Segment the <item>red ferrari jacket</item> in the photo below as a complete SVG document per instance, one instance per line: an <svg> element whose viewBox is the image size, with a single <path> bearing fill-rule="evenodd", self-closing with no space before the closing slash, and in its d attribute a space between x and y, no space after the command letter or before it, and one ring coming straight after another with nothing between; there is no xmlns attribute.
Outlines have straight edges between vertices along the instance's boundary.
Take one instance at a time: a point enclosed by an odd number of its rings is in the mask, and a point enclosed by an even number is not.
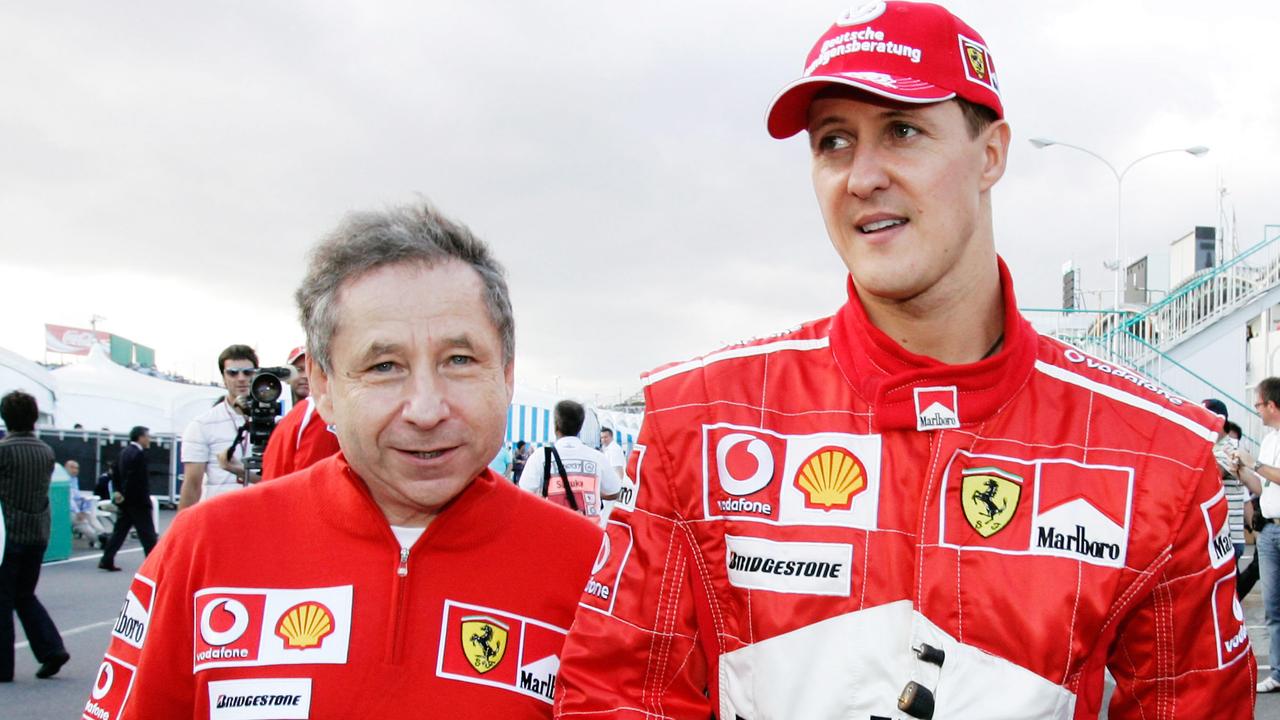
<svg viewBox="0 0 1280 720"><path fill-rule="evenodd" d="M82 716L94 720L334 718L549 718L561 644L600 543L600 530L589 521L524 492L486 470L433 520L411 550L402 550L364 484L338 454L294 475L204 502L180 515L134 579Z"/></svg>
<svg viewBox="0 0 1280 720"><path fill-rule="evenodd" d="M1004 346L993 358L955 367L908 353L869 323L854 291L837 314L778 337L739 345L646 375L646 418L629 469L637 488L634 502L614 507L602 553L565 647L557 698L557 717L733 719L911 717L1062 720L1098 716L1106 667L1117 679L1109 718L1251 718L1256 668L1234 589L1234 566L1223 491L1211 451L1214 420L1197 405L1172 395L1143 378L1034 331L1017 311L1008 270L1001 264L1006 316Z"/></svg>
<svg viewBox="0 0 1280 720"><path fill-rule="evenodd" d="M306 398L293 406L274 428L263 454L262 480L274 479L305 468L325 458L337 453L340 449L336 435L330 431L325 420L320 414L311 398Z"/></svg>

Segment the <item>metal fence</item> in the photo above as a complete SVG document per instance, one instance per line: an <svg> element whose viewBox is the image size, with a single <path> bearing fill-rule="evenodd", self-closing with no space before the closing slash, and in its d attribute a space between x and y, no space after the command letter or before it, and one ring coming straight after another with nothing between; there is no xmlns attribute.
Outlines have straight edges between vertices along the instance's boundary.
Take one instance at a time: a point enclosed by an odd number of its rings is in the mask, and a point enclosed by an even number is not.
<svg viewBox="0 0 1280 720"><path fill-rule="evenodd" d="M1280 283L1280 225L1265 225L1262 241L1223 264L1197 273L1158 302L1140 311L1104 310L1023 309L1040 330L1060 338L1101 360L1134 370L1166 390L1191 399L1220 398L1228 403L1231 418L1240 424L1246 438L1256 443L1265 431L1260 418L1253 408L1237 399L1238 392L1220 388L1167 354L1179 342L1203 330L1219 319L1260 297Z"/></svg>
<svg viewBox="0 0 1280 720"><path fill-rule="evenodd" d="M36 435L53 448L57 462L64 465L67 460L75 460L80 464L79 490L92 491L100 474L116 463L122 450L129 442L127 434L98 431L37 428ZM153 433L151 445L144 453L148 466L151 495L159 498L162 505L176 503L180 486L179 463L181 439L173 434Z"/></svg>

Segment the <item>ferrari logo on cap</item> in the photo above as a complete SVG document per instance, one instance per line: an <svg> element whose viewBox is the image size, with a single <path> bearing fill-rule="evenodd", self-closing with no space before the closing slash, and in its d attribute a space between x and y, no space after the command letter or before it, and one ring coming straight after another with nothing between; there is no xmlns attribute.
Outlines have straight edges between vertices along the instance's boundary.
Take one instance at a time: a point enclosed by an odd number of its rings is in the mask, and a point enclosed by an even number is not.
<svg viewBox="0 0 1280 720"><path fill-rule="evenodd" d="M991 60L990 52L981 43L959 35L959 45L964 58L964 66L967 79L975 83L986 87L993 91L998 93L998 86Z"/></svg>
<svg viewBox="0 0 1280 720"><path fill-rule="evenodd" d="M964 515L969 524L984 538L989 538L1005 527L1015 514L1020 500L1022 478L993 466L962 470L962 486L961 499Z"/></svg>
<svg viewBox="0 0 1280 720"><path fill-rule="evenodd" d="M465 616L461 620L463 650L468 661L475 670L481 673L485 673L491 670L501 662L505 654L509 629L507 625L486 616Z"/></svg>
<svg viewBox="0 0 1280 720"><path fill-rule="evenodd" d="M981 78L985 78L986 72L986 66L984 54L979 48L971 45L966 46L966 54L970 65L976 75Z"/></svg>

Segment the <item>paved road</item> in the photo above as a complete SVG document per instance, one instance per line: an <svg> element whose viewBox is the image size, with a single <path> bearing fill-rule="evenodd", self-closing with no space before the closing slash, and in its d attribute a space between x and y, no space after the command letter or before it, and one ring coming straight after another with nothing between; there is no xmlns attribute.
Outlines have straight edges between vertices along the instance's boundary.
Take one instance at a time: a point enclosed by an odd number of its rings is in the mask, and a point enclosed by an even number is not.
<svg viewBox="0 0 1280 720"><path fill-rule="evenodd" d="M33 678L37 665L25 644L19 624L15 679L13 684L0 684L0 716L25 720L78 719L108 640L109 633L132 576L142 562L143 554L136 540L130 540L116 560L125 572L105 573L95 567L101 554L78 543L71 560L45 565L37 592L59 627L72 659L54 679L40 680ZM1244 602L1251 642L1259 656L1259 665L1267 665L1266 631L1262 625L1260 592L1256 589ZM1280 720L1280 692L1258 698L1256 714L1257 720ZM166 528L173 515L173 511L161 511L161 526Z"/></svg>
<svg viewBox="0 0 1280 720"><path fill-rule="evenodd" d="M21 625L15 621L18 643L15 654L15 683L0 685L0 717L27 720L75 719L79 717L107 645L110 631L133 575L141 564L144 556L138 540L130 539L117 556L116 562L124 572L110 573L96 569L102 551L88 548L78 539L73 545L73 555L69 560L45 564L36 593L59 628L72 659L53 679L37 680L34 675L38 665L26 644ZM161 510L160 529L167 527L175 512Z"/></svg>

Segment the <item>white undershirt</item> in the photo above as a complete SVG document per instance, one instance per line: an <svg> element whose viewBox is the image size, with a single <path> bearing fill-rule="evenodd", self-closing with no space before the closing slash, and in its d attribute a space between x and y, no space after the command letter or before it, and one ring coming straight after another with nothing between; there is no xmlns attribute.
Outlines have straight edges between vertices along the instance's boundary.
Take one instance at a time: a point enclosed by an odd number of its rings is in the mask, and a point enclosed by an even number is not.
<svg viewBox="0 0 1280 720"><path fill-rule="evenodd" d="M406 550L411 549L412 547L425 531L426 527L405 527L391 525L391 529L401 547Z"/></svg>

